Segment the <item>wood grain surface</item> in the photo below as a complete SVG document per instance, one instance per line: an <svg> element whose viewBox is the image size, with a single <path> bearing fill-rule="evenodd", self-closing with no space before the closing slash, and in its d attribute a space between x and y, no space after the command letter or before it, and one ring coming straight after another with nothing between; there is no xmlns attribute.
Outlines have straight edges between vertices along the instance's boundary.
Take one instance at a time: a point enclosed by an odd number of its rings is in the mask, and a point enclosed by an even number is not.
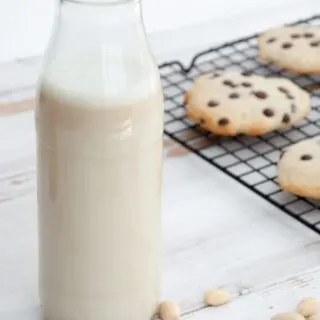
<svg viewBox="0 0 320 320"><path fill-rule="evenodd" d="M25 100L14 102L0 103L0 115L1 117L6 116L11 116L16 115L20 113L28 111L33 110L34 106L34 99L27 99Z"/></svg>

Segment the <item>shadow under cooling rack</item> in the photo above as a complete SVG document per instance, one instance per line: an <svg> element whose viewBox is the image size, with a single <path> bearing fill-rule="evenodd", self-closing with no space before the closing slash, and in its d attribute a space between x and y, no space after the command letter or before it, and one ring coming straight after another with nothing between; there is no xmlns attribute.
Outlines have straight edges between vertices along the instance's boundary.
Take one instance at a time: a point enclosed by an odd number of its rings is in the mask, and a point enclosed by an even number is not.
<svg viewBox="0 0 320 320"><path fill-rule="evenodd" d="M276 167L281 151L294 143L320 134L320 95L316 94L320 86L320 76L297 75L268 64L258 61L257 35L246 38L222 45L197 54L188 68L184 67L179 61L175 61L163 64L160 68L165 97L165 133L203 159L219 169L307 226L320 234L320 201L302 198L281 190L277 182ZM277 76L286 77L312 93L312 111L308 118L285 130L273 132L263 136L255 137L240 136L234 137L218 137L202 130L193 122L186 117L184 102L184 94L193 84L196 77L202 74L230 68L234 70L245 71L266 76ZM316 26L320 26L320 15L296 22L294 24L306 23Z"/></svg>

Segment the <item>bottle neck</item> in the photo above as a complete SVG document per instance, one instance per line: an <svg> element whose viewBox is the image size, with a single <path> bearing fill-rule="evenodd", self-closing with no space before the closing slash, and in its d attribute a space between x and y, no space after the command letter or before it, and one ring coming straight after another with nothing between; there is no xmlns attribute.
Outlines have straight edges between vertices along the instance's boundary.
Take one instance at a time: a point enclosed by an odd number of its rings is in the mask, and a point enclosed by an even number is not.
<svg viewBox="0 0 320 320"><path fill-rule="evenodd" d="M140 0L129 0L99 5L82 0L65 0L61 4L55 25L55 27L47 53L43 81L52 86L60 86L61 81L61 89L81 95L90 96L90 100L97 99L103 95L105 101L118 101L131 95L135 97L142 92L147 93L159 90L160 86L158 70L151 52L142 21L141 14Z"/></svg>

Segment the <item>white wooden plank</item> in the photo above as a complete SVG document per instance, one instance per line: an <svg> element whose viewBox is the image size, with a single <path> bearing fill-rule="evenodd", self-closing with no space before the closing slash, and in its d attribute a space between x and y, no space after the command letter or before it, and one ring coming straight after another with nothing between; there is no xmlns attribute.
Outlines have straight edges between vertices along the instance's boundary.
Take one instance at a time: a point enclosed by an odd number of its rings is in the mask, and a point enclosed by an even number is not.
<svg viewBox="0 0 320 320"><path fill-rule="evenodd" d="M36 189L36 173L33 167L30 171L26 171L17 173L13 175L8 176L4 176L0 178L0 203L10 201L14 201L23 196L30 194L34 194Z"/></svg>
<svg viewBox="0 0 320 320"><path fill-rule="evenodd" d="M196 309L202 305L202 295L205 290L212 287L225 286L235 293L251 291L263 284L317 265L320 259L319 252L318 236L272 207L261 199L205 163L193 155L188 155L182 158L167 158L164 167L164 200L163 221L164 239L163 298L174 299L180 303L185 311ZM38 306L36 283L36 207L34 190L29 196L18 197L13 201L0 203L0 252L1 262L0 273L1 279L6 279L4 285L0 286L0 319L10 314L13 320L23 320L22 315L31 318Z"/></svg>
<svg viewBox="0 0 320 320"><path fill-rule="evenodd" d="M217 308L205 308L196 312L183 317L183 319L190 320L234 319L241 320L269 320L272 316L281 312L293 311L301 300L307 297L320 297L320 268L309 270L283 280L275 282L263 287L259 288L254 292L245 296L235 297L230 304Z"/></svg>
<svg viewBox="0 0 320 320"><path fill-rule="evenodd" d="M237 292L249 289L253 290L256 286L303 270L318 265L320 261L318 253L318 235L298 223L262 199L253 194L204 162L193 156L187 156L181 162L181 158L167 161L165 166L164 199L164 241L165 255L163 287L163 297L178 301L182 306L184 310L197 308L201 305L203 292L211 287L225 286Z"/></svg>
<svg viewBox="0 0 320 320"><path fill-rule="evenodd" d="M5 202L1 203L0 210L0 255L1 259L0 268L0 319L20 320L27 319L32 319L31 316L34 312L34 309L38 307L37 292L37 230L35 206L35 196L33 193L31 196L19 198L15 201Z"/></svg>
<svg viewBox="0 0 320 320"><path fill-rule="evenodd" d="M25 63L21 63L14 61L10 62L2 63L0 65L1 72L0 81L0 96L4 93L15 91L24 88L30 88L35 87L39 73L39 69L34 65Z"/></svg>
<svg viewBox="0 0 320 320"><path fill-rule="evenodd" d="M6 165L11 163L13 161L18 161L25 158L34 157L36 145L35 140L35 131L34 116L33 112L29 111L24 113L19 114L13 117L1 118L0 116L0 171L2 165Z"/></svg>

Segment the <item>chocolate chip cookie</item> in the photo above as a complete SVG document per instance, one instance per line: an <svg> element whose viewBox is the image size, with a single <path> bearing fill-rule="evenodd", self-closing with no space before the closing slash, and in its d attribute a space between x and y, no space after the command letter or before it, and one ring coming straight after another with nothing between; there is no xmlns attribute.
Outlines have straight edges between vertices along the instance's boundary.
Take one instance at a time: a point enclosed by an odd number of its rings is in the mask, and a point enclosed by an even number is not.
<svg viewBox="0 0 320 320"><path fill-rule="evenodd" d="M253 135L253 136L265 134L271 131L287 127L306 117L310 111L310 97L308 93L297 86L287 79L277 78L266 78L258 75L254 75L232 71L225 72L217 72L200 76L195 81L193 88L187 92L185 99L186 108L188 117L197 123L203 128L217 135L230 136L234 136L240 134Z"/></svg>
<svg viewBox="0 0 320 320"><path fill-rule="evenodd" d="M301 26L281 27L270 30L262 34L259 38L259 51L260 59L274 64L281 68L289 70L299 74L316 74L320 73L320 28L309 26L299 25Z"/></svg>
<svg viewBox="0 0 320 320"><path fill-rule="evenodd" d="M320 199L320 137L316 137L299 142L291 146L281 156L278 165L278 179L281 187L285 190L300 196Z"/></svg>

